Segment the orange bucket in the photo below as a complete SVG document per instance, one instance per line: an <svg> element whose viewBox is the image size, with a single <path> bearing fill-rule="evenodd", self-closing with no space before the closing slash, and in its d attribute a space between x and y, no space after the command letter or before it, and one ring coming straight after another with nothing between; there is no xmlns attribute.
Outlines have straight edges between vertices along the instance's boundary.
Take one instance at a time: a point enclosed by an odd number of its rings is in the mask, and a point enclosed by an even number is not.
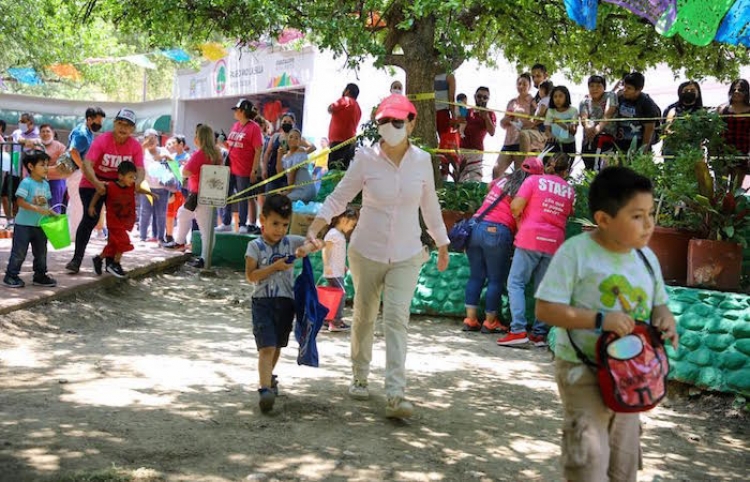
<svg viewBox="0 0 750 482"><path fill-rule="evenodd" d="M318 301L329 310L325 320L330 321L334 319L340 305L343 301L346 292L342 288L323 286L317 286Z"/></svg>

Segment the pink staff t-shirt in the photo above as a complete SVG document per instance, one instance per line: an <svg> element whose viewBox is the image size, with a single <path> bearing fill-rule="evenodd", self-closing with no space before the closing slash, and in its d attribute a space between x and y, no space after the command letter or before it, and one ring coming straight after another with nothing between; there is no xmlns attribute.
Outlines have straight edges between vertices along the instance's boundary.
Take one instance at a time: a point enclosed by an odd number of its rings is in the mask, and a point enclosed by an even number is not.
<svg viewBox="0 0 750 482"><path fill-rule="evenodd" d="M256 150L262 148L263 142L262 134L259 125L255 122L250 120L243 126L239 121L234 124L227 138L227 144L229 148L230 170L233 175L243 177L250 177L253 167Z"/></svg>
<svg viewBox="0 0 750 482"><path fill-rule="evenodd" d="M97 178L101 181L114 181L118 179L117 171L121 162L125 161L129 161L135 164L136 168L144 168L144 157L143 148L134 138L130 137L122 145L115 143L113 132L106 132L95 139L86 155L86 160L90 161L92 165ZM85 176L81 180L80 187L87 188L95 188Z"/></svg>
<svg viewBox="0 0 750 482"><path fill-rule="evenodd" d="M575 192L573 187L561 177L554 175L534 175L526 179L517 193L516 198L526 199L527 203L523 211L515 239L515 247L553 255L565 239L565 230L568 217L572 214L575 197Z"/></svg>

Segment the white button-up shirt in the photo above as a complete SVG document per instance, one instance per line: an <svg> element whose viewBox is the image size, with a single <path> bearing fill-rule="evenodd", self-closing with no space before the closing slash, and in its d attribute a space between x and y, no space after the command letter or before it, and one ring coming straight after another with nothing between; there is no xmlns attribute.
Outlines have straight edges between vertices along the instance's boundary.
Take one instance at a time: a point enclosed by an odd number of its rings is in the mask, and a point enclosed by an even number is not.
<svg viewBox="0 0 750 482"><path fill-rule="evenodd" d="M435 189L431 157L427 152L410 145L399 166L395 165L377 145L371 148L360 148L342 180L328 197L317 215L330 224L332 218L344 211L350 201L362 190L363 200L358 223L353 233L350 246L364 257L380 263L394 263L410 259L419 253L422 248L419 215L419 207L429 233L439 247L450 243L448 238Z"/></svg>

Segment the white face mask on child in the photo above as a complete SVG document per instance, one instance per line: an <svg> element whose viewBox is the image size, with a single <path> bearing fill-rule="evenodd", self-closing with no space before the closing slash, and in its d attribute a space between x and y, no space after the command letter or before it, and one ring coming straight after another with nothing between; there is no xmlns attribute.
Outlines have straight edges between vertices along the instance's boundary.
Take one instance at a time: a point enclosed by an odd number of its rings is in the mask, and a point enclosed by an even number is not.
<svg viewBox="0 0 750 482"><path fill-rule="evenodd" d="M392 89L391 90L391 94L394 94L403 95L403 90L398 88L394 88Z"/></svg>
<svg viewBox="0 0 750 482"><path fill-rule="evenodd" d="M405 123L401 128L394 127L392 123L389 123L378 126L378 131L381 137L385 143L392 147L394 147L401 143L407 136Z"/></svg>

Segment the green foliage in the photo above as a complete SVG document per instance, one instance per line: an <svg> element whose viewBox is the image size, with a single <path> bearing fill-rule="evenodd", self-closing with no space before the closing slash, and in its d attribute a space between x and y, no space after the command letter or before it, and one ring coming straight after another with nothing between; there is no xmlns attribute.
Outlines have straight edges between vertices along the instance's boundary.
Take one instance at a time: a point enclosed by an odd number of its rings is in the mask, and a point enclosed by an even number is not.
<svg viewBox="0 0 750 482"><path fill-rule="evenodd" d="M442 209L464 212L475 213L481 206L488 192L487 184L479 182L465 182L461 183L444 183L442 187L437 190L438 199Z"/></svg>

